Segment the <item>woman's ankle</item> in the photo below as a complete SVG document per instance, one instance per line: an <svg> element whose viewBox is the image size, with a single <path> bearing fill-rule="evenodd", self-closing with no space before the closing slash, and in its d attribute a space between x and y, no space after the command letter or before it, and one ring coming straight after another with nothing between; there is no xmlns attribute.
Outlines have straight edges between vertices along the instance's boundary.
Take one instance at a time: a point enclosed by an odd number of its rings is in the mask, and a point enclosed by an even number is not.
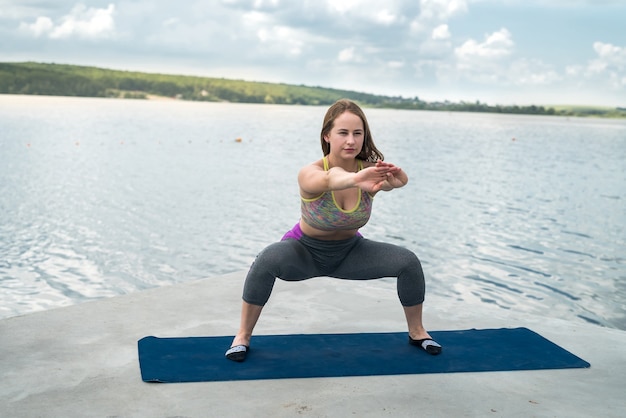
<svg viewBox="0 0 626 418"><path fill-rule="evenodd" d="M251 334L238 333L234 338L231 346L242 345L249 346L251 337Z"/></svg>

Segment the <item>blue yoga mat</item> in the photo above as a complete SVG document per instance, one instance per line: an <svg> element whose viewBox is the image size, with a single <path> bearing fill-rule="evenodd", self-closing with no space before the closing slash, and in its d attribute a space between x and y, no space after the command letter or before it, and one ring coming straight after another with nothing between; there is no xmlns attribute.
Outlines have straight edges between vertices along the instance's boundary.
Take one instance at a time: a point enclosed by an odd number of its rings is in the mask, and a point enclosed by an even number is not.
<svg viewBox="0 0 626 418"><path fill-rule="evenodd" d="M327 377L389 375L432 373L473 372L579 368L588 368L590 364L527 328L496 329L441 331L431 331L431 336L443 346L443 353L437 356L431 356L419 348L408 344L407 332L336 334L263 335L253 336L251 349L245 362L239 363L228 360L223 356L232 341L233 336L169 338L146 337L138 341L139 360L142 378L145 382L188 382Z"/></svg>

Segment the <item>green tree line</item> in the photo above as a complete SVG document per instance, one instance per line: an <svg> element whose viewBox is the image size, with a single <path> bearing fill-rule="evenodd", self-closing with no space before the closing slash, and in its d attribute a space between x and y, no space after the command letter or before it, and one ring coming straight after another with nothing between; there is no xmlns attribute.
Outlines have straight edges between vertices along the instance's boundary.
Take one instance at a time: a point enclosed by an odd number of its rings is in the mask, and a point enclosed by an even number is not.
<svg viewBox="0 0 626 418"><path fill-rule="evenodd" d="M367 105L376 105L385 101L385 97L355 92L324 88L215 78L190 76L157 74L112 70L93 67L28 62L26 63L0 63L0 94L60 95L65 96L146 98L151 95L201 101L222 101L248 103L296 104L305 105L328 105L343 97L347 97Z"/></svg>
<svg viewBox="0 0 626 418"><path fill-rule="evenodd" d="M72 65L26 62L22 63L0 63L0 94L45 95L145 99L151 96L165 96L184 100L301 105L329 105L341 98L348 98L368 107L425 110L504 113L544 115L588 116L626 117L626 110L619 108L546 108L542 106L494 106L478 102L426 102L417 98L407 98L377 95L345 90L277 83L256 82L218 78L133 72Z"/></svg>

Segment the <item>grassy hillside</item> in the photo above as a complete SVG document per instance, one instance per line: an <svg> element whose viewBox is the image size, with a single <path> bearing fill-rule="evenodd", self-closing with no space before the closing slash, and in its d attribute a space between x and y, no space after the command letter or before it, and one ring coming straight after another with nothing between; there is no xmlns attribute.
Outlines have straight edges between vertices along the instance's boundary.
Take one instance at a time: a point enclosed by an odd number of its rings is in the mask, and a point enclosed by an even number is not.
<svg viewBox="0 0 626 418"><path fill-rule="evenodd" d="M572 116L594 116L605 117L622 118L626 117L626 108L617 108L593 106L555 105L557 106L552 106L558 114Z"/></svg>
<svg viewBox="0 0 626 418"><path fill-rule="evenodd" d="M21 94L145 99L152 95L170 97L184 100L313 105L329 105L343 97L358 101L362 106L409 109L501 113L577 116L626 117L626 109L616 108L520 106L493 106L478 102L471 103L431 102L422 101L418 98L406 98L376 95L329 88L235 80L230 79L122 71L82 66L27 62L23 63L0 63L0 94Z"/></svg>
<svg viewBox="0 0 626 418"><path fill-rule="evenodd" d="M288 104L321 105L330 104L342 97L348 97L368 105L374 105L393 100L389 97L317 87L312 87L203 77L157 74L111 70L93 67L26 62L28 63L0 63L0 93L99 97L146 98L150 95L166 96L185 100Z"/></svg>

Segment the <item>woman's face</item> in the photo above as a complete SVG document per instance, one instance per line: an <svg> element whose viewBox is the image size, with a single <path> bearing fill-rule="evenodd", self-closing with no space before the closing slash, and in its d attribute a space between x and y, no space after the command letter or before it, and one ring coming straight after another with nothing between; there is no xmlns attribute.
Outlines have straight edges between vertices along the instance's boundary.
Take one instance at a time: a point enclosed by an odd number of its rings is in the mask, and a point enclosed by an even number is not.
<svg viewBox="0 0 626 418"><path fill-rule="evenodd" d="M337 117L329 134L323 138L330 144L330 153L343 159L357 158L363 146L364 138L365 134L362 120L356 115L347 111Z"/></svg>

